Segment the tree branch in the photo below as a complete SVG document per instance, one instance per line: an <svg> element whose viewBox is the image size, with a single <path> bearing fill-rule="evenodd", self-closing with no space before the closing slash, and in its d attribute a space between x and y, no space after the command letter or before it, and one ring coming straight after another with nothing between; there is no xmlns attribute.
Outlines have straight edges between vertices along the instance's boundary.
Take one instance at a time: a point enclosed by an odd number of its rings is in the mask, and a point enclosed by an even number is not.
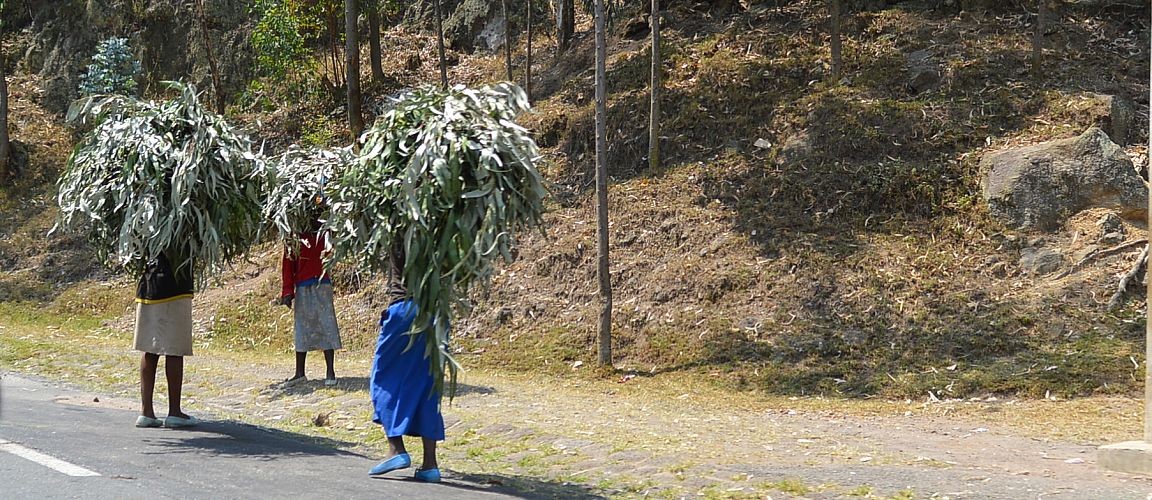
<svg viewBox="0 0 1152 500"><path fill-rule="evenodd" d="M1117 286L1117 290L1112 296L1108 304L1108 310L1114 310L1122 304L1122 300L1132 279L1136 277L1141 271L1146 269L1147 258L1149 253L1149 247L1147 244L1131 269L1122 277Z"/></svg>
<svg viewBox="0 0 1152 500"><path fill-rule="evenodd" d="M1148 243L1148 239L1139 239L1123 243L1111 248L1103 250L1094 250L1088 254L1069 268L1056 276L1052 279L1060 279L1069 275L1078 270L1087 263L1093 260L1102 258L1113 255L1129 248Z"/></svg>

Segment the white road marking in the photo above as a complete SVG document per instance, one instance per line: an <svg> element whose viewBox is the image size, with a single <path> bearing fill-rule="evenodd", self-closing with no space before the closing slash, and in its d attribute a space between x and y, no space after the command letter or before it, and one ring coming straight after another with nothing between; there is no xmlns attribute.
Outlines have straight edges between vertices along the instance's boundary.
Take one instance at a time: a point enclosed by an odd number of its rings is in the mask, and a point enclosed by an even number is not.
<svg viewBox="0 0 1152 500"><path fill-rule="evenodd" d="M90 470L53 457L5 440L0 439L0 451L4 451L39 464L70 476L81 477L96 476L100 476L100 474Z"/></svg>

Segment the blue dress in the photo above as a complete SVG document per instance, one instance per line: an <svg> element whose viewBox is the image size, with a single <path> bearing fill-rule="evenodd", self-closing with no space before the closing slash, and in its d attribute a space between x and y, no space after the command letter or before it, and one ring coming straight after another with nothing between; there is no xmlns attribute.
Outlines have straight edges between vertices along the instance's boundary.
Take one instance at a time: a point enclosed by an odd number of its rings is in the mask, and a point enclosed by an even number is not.
<svg viewBox="0 0 1152 500"><path fill-rule="evenodd" d="M445 427L440 408L441 393L433 393L434 382L428 359L424 355L427 333L418 333L413 340L408 333L418 310L411 300L403 299L392 303L381 317L380 331L369 379L369 391L374 407L373 422L381 425L389 438L406 435L438 440L445 439ZM414 341L409 350L410 340Z"/></svg>

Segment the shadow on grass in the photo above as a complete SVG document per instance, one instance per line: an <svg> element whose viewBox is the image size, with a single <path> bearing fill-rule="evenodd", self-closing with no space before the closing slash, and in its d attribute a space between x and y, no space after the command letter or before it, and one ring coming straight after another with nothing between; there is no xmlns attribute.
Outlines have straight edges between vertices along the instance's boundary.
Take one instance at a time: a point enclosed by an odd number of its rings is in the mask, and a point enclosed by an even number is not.
<svg viewBox="0 0 1152 500"><path fill-rule="evenodd" d="M263 392L271 396L272 401L284 398L305 396L321 390L325 390L341 392L367 392L369 388L369 381L367 377L338 377L336 386L326 386L323 379L311 379L293 384L285 387L283 382L268 385ZM496 389L489 386L478 386L461 383L457 385L455 397L473 394L480 394L484 395L496 393Z"/></svg>

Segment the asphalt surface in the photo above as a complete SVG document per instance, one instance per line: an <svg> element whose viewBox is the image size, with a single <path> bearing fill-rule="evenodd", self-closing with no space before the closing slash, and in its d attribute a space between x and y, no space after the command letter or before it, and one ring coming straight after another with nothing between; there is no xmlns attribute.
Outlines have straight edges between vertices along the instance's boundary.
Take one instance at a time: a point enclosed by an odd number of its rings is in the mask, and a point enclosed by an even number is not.
<svg viewBox="0 0 1152 500"><path fill-rule="evenodd" d="M412 468L379 478L368 477L367 472L380 459L346 452L297 434L274 431L232 421L207 421L191 429L134 428L136 412L93 404L77 405L75 401L92 401L95 396L45 382L6 374L0 381L0 499L273 498L403 498L480 499L514 498L484 490L481 486L451 480L436 485L411 480Z"/></svg>

